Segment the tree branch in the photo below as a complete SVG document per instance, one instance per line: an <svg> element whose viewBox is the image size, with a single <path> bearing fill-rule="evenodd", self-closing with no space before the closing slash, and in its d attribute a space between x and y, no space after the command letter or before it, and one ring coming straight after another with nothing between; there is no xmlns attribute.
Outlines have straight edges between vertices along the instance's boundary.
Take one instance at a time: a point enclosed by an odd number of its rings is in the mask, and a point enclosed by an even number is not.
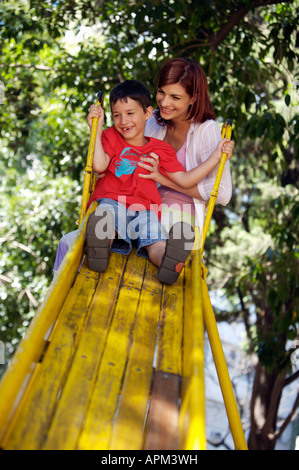
<svg viewBox="0 0 299 470"><path fill-rule="evenodd" d="M240 286L241 285L237 285L237 288L236 288L239 299L241 306L241 310L246 331L250 352L253 353L254 349L253 344L252 337L250 329L249 316L249 312L245 305L242 292Z"/></svg>
<svg viewBox="0 0 299 470"><path fill-rule="evenodd" d="M241 21L249 11L248 5L243 4L238 10L231 14L228 20L223 26L220 31L211 35L209 40L209 44L212 50L215 50L217 47L233 29L236 25L240 23ZM281 0L272 0L260 1L256 0L253 4L252 8L250 10L261 7L274 4L282 3ZM291 0L288 0L284 3L291 3Z"/></svg>
<svg viewBox="0 0 299 470"><path fill-rule="evenodd" d="M209 34L205 29L205 38L195 38L187 40L183 43L182 42L170 47L170 50L175 49L181 46L185 45L180 51L180 53L189 49L192 50L196 49L199 47L209 46L214 52L219 45L223 42L227 35L233 30L236 25L238 25L248 12L261 7L282 3L281 0L268 0L262 1L256 0L253 4L252 8L250 8L245 4L241 5L238 10L232 13L226 22L221 28L218 32L214 33L210 32ZM283 3L291 3L293 0L287 0ZM203 31L201 28L201 32Z"/></svg>
<svg viewBox="0 0 299 470"><path fill-rule="evenodd" d="M50 71L56 71L58 70L52 67L40 64L36 64L24 63L25 64L19 63L10 63L9 66L11 68L24 68L28 69L33 68L37 70ZM4 69L5 65L1 63L0 67Z"/></svg>
<svg viewBox="0 0 299 470"><path fill-rule="evenodd" d="M299 403L299 394L298 392L296 399L290 412L282 425L279 430L277 430L274 434L274 438L277 442L277 440L282 434L287 427L295 413L298 407Z"/></svg>
<svg viewBox="0 0 299 470"><path fill-rule="evenodd" d="M294 373L294 374L290 376L285 379L284 387L290 384L296 380L299 376L299 370Z"/></svg>

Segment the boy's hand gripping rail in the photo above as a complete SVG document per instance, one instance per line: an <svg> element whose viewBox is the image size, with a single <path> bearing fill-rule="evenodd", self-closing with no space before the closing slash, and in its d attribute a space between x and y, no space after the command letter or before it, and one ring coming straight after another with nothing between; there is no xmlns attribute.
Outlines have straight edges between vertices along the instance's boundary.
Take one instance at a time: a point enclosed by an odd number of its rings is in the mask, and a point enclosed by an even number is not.
<svg viewBox="0 0 299 470"><path fill-rule="evenodd" d="M85 215L88 201L93 192L94 188L94 176L92 168L93 158L97 128L98 122L98 118L93 118L89 146L88 150L87 161L85 169L85 174L83 190L81 206L80 212L79 225L80 225ZM94 104L103 106L103 94L100 90L97 95L96 103Z"/></svg>

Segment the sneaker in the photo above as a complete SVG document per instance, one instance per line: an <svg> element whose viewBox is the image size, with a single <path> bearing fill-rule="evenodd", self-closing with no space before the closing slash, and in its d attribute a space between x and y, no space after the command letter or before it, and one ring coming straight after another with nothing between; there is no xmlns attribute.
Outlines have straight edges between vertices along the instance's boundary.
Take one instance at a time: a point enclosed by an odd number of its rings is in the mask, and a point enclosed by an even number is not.
<svg viewBox="0 0 299 470"><path fill-rule="evenodd" d="M167 241L164 255L160 266L158 270L158 279L163 283L171 285L176 281L192 248L193 243L195 238L195 234L192 226L184 222L181 222L174 224L169 233L169 237ZM188 239L186 236L188 233Z"/></svg>
<svg viewBox="0 0 299 470"><path fill-rule="evenodd" d="M102 272L106 270L109 262L111 241L113 240L115 228L114 215L106 209L102 209L99 205L96 210L91 214L87 222L86 229L86 242L87 264L89 269L98 272Z"/></svg>

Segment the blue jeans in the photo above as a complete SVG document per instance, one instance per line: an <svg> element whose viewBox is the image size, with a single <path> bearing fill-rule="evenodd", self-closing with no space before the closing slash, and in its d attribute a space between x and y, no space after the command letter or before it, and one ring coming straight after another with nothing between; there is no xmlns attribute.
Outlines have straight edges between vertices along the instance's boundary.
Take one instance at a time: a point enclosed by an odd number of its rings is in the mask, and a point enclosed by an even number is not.
<svg viewBox="0 0 299 470"><path fill-rule="evenodd" d="M128 209L123 205L112 199L106 198L101 198L96 201L100 204L98 206L101 210L106 209L114 215L115 223L115 229L119 237L114 239L111 249L111 251L123 254L128 254L132 248L132 240L137 244L137 255L148 258L148 255L145 247L162 240L164 241L168 238L167 234L163 232L161 224L155 212L147 210L137 211Z"/></svg>

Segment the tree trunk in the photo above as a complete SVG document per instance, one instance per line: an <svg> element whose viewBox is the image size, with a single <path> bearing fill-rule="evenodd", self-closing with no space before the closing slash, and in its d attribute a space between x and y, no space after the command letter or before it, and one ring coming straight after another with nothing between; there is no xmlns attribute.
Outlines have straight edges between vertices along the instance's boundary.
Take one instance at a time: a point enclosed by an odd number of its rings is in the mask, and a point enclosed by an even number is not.
<svg viewBox="0 0 299 470"><path fill-rule="evenodd" d="M257 365L251 401L251 428L248 445L250 450L274 450L277 439L276 428L277 418L277 414L281 396L284 385L286 372L279 373L275 370L268 372L265 367L259 364Z"/></svg>

